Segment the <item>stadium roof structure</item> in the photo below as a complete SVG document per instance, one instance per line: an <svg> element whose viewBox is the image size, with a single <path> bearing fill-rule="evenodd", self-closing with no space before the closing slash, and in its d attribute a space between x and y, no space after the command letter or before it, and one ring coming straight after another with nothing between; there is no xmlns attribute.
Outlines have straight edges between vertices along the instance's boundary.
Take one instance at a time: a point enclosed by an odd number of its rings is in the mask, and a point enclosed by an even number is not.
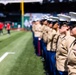
<svg viewBox="0 0 76 75"><path fill-rule="evenodd" d="M5 5L9 3L21 3L23 1L25 3L27 3L38 2L42 3L44 1L42 0L0 0L0 4L1 3Z"/></svg>

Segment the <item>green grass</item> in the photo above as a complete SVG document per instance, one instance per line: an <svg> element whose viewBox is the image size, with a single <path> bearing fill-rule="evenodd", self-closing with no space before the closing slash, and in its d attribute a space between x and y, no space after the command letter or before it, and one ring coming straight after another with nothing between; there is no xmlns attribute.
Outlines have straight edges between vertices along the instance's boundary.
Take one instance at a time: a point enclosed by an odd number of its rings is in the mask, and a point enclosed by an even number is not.
<svg viewBox="0 0 76 75"><path fill-rule="evenodd" d="M13 32L9 38L7 34L7 36L6 35L2 35L7 37L6 38L2 39L0 39L1 40L0 45L0 56L1 56L6 52L15 52L15 54L13 55L9 55L1 62L0 63L0 75L44 75L43 65L40 59L40 57L37 57L34 52L34 48L32 42L32 36L31 32L14 32L14 34Z"/></svg>
<svg viewBox="0 0 76 75"><path fill-rule="evenodd" d="M3 36L0 37L0 49L1 49L6 46L10 44L10 43L14 41L18 38L22 36L22 35L26 33L22 32L24 33L20 32L17 32L11 35L7 35ZM5 38L4 39L4 37L5 37Z"/></svg>
<svg viewBox="0 0 76 75"><path fill-rule="evenodd" d="M32 39L30 39L27 44L25 48L24 49L24 50L20 56L19 57L17 61L16 62L16 66L15 64L10 72L10 75L45 75L43 74L44 70L43 72L43 66L39 57L35 56L34 51L33 45L31 45L32 43Z"/></svg>

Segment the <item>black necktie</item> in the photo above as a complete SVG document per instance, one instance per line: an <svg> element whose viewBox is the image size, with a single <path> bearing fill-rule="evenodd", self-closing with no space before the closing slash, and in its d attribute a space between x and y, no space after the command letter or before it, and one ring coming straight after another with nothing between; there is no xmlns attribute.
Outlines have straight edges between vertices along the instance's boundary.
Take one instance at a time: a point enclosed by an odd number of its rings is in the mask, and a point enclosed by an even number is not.
<svg viewBox="0 0 76 75"><path fill-rule="evenodd" d="M76 44L76 40L75 38L73 46L74 45Z"/></svg>
<svg viewBox="0 0 76 75"><path fill-rule="evenodd" d="M70 47L75 45L76 43L76 39L71 43Z"/></svg>

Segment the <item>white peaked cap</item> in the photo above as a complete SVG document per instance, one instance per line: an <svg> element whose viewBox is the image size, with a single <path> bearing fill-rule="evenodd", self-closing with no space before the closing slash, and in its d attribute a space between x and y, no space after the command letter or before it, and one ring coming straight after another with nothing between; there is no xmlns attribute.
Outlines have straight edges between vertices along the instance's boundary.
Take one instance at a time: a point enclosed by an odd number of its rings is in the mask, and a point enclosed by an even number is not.
<svg viewBox="0 0 76 75"><path fill-rule="evenodd" d="M47 20L49 21L53 21L53 20L48 18Z"/></svg>
<svg viewBox="0 0 76 75"><path fill-rule="evenodd" d="M50 17L46 15L45 15L41 18L44 19L48 19Z"/></svg>
<svg viewBox="0 0 76 75"><path fill-rule="evenodd" d="M40 18L35 18L35 21L40 21Z"/></svg>
<svg viewBox="0 0 76 75"><path fill-rule="evenodd" d="M52 16L50 16L49 19L51 19L53 21L58 21L59 20L58 17Z"/></svg>
<svg viewBox="0 0 76 75"><path fill-rule="evenodd" d="M71 17L71 21L76 21L76 12L69 12L69 14Z"/></svg>
<svg viewBox="0 0 76 75"><path fill-rule="evenodd" d="M50 17L52 16L48 17L48 19L46 20L52 21L54 20Z"/></svg>
<svg viewBox="0 0 76 75"><path fill-rule="evenodd" d="M32 21L38 21L39 20L40 22L40 18L33 18Z"/></svg>
<svg viewBox="0 0 76 75"><path fill-rule="evenodd" d="M71 17L64 14L59 14L57 15L60 21L70 21L71 19Z"/></svg>

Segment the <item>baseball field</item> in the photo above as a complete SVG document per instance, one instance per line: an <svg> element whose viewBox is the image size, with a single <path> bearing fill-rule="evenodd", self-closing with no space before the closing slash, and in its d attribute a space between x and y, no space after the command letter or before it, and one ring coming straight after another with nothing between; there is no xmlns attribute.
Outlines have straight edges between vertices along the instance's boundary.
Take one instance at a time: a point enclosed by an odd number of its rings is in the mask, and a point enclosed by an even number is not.
<svg viewBox="0 0 76 75"><path fill-rule="evenodd" d="M2 35L0 35L0 75L44 75L43 63L41 61L40 57L36 56L34 50L35 52L34 47L32 41L33 41L32 37L32 33L29 31L30 32L21 31L11 31L11 34L9 35L6 33L5 33Z"/></svg>

